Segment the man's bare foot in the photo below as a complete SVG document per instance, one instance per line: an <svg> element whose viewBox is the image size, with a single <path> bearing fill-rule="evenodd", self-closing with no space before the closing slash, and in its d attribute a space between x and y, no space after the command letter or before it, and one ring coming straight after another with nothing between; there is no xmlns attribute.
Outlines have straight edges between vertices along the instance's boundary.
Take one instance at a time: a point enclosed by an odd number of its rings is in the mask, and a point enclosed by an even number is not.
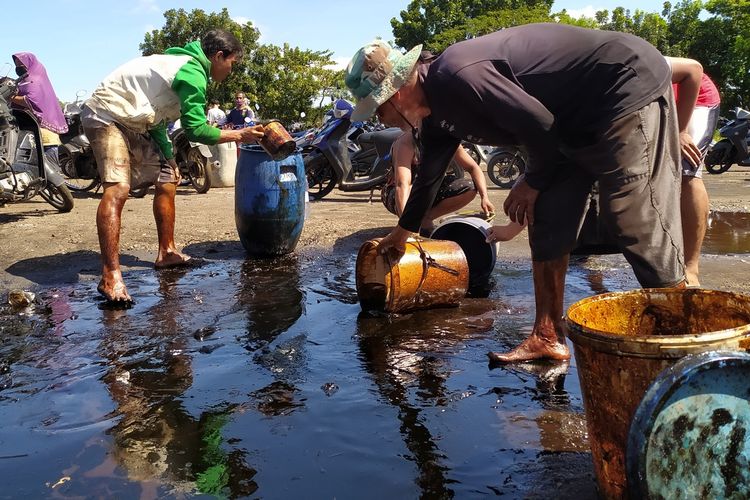
<svg viewBox="0 0 750 500"><path fill-rule="evenodd" d="M542 359L565 360L570 359L570 352L566 344L558 341L550 341L536 335L532 335L510 352L506 353L490 352L488 356L491 362L508 363L527 361L538 359Z"/></svg>
<svg viewBox="0 0 750 500"><path fill-rule="evenodd" d="M176 267L187 265L191 261L191 257L176 251L172 251L158 256L154 264L154 268L160 269Z"/></svg>
<svg viewBox="0 0 750 500"><path fill-rule="evenodd" d="M690 272L691 271L686 271L686 283L687 287L693 288L697 288L700 287L700 281L699 283L698 273Z"/></svg>
<svg viewBox="0 0 750 500"><path fill-rule="evenodd" d="M97 291L102 295L107 302L116 303L120 302L123 303L128 303L132 304L133 300L129 294L125 285L121 278L117 278L105 279L103 276L97 287Z"/></svg>

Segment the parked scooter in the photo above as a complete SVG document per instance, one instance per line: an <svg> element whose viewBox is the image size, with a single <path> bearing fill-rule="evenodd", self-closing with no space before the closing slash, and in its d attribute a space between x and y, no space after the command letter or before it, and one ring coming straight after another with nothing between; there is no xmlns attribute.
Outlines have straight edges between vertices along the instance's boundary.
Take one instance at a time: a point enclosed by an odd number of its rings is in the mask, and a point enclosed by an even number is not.
<svg viewBox="0 0 750 500"><path fill-rule="evenodd" d="M334 103L331 116L318 131L310 145L312 150L304 157L310 200L319 200L331 192L337 184L342 191L364 191L373 190L385 183L386 175L390 162L386 158L393 142L401 134L401 130L396 128L378 132L361 133L357 138L358 151L351 153L349 146L349 137L351 124L350 117L354 108L347 101L340 99ZM352 165L357 163L357 169Z"/></svg>
<svg viewBox="0 0 750 500"><path fill-rule="evenodd" d="M356 138L357 149L353 154L350 145L351 122L350 117L354 108L347 101L340 99L334 103L333 115L317 133L311 144L312 150L304 158L309 190L310 200L318 200L330 193L336 185L344 192L371 191L381 188L385 185L387 174L392 164L390 152L393 143L403 132L398 128L391 128L358 134ZM463 169L453 162L451 167L458 178L463 177Z"/></svg>
<svg viewBox="0 0 750 500"><path fill-rule="evenodd" d="M38 194L46 201L60 212L69 212L74 207L74 199L65 184L62 175L54 169L51 163L47 158L43 147L38 123L32 114L24 110L10 107L11 99L17 94L18 84L25 77L21 77L16 80L7 77L0 80L0 204L24 201Z"/></svg>
<svg viewBox="0 0 750 500"><path fill-rule="evenodd" d="M734 109L735 119L728 122L719 129L719 133L723 139L711 145L706 155L705 164L707 171L712 174L719 174L727 171L734 164L741 166L750 166L750 149L748 144L750 129L750 112L738 107Z"/></svg>
<svg viewBox="0 0 750 500"><path fill-rule="evenodd" d="M83 129L80 116L81 110L81 98L84 94L83 90L76 93L75 102L65 104L63 110L68 126L68 132L59 136L62 144L58 149L58 160L61 172L65 179L65 183L70 190L79 192L97 189L101 183L93 151Z"/></svg>
<svg viewBox="0 0 750 500"><path fill-rule="evenodd" d="M473 143L466 141L462 141L461 145L466 151L473 160L479 165L486 163L495 150L495 146L486 146Z"/></svg>
<svg viewBox="0 0 750 500"><path fill-rule="evenodd" d="M504 188L511 188L517 180L525 171L527 160L525 155L521 148L514 146L501 146L492 151L487 161L487 171L489 179L498 186Z"/></svg>

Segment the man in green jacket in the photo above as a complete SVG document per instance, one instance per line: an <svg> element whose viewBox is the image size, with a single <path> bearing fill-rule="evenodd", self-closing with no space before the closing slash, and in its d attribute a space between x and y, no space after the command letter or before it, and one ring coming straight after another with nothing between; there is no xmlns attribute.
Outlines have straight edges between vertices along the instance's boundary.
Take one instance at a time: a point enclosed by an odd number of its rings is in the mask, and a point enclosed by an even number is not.
<svg viewBox="0 0 750 500"><path fill-rule="evenodd" d="M159 245L155 268L180 266L191 258L177 250L174 240L176 186L180 177L166 129L167 123L179 119L189 141L212 145L225 142L254 142L264 134L262 126L250 127L237 130L221 130L206 124L206 91L209 77L220 83L229 75L235 62L242 56L242 45L232 34L221 30L211 30L202 39L180 47L167 49L164 54L141 57L126 63L107 76L85 103L82 114L82 122L96 159L104 190L97 212L97 226L103 268L98 290L110 304L130 307L133 302L124 283L119 262L119 245L122 209L127 199L130 186L156 185L153 207Z"/></svg>

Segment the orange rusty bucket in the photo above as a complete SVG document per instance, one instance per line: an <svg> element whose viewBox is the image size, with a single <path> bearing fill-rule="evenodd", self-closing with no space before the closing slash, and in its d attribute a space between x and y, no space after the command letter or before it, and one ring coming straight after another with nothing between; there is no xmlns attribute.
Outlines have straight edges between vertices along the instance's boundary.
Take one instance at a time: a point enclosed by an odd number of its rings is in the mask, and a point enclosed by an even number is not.
<svg viewBox="0 0 750 500"><path fill-rule="evenodd" d="M397 260L390 253L380 254L376 248L380 239L369 240L362 245L358 253L356 265L356 289L363 310L377 310L389 312L398 312L435 307L457 306L468 290L469 275L468 266L465 255L458 244L452 241L411 239L407 240L404 256Z"/></svg>
<svg viewBox="0 0 750 500"><path fill-rule="evenodd" d="M627 494L625 459L629 428L637 407L650 385L660 372L686 355L722 349L743 350L750 348L750 296L729 292L701 289L643 289L625 292L608 293L584 299L570 306L566 315L568 334L574 346L594 467L601 496L605 498L624 498Z"/></svg>

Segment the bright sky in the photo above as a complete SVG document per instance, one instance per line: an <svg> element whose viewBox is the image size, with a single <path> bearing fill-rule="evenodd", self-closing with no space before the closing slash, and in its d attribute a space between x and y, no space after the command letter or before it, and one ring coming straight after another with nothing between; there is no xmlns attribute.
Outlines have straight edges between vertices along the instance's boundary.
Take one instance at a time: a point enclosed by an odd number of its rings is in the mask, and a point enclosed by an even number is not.
<svg viewBox="0 0 750 500"><path fill-rule="evenodd" d="M276 0L260 2L256 0L226 0L222 2L158 0L29 0L14 5L26 9L23 15L16 13L0 32L0 44L5 50L5 56L0 58L0 75L13 74L11 54L22 51L33 52L45 66L59 98L64 101L73 100L78 89L90 93L105 76L122 63L140 55L138 48L146 32L164 27L163 12L171 8L183 8L188 12L196 8L217 12L225 5L231 17L240 22L251 21L261 31L261 42L280 45L285 42L304 49L333 51L335 59L343 66L360 46L377 36L392 41L390 21L409 5L409 0L379 0L369 3L335 0ZM633 0L556 0L553 11L566 9L571 13L593 14L596 10L613 8L621 5L653 12L661 11L661 1Z"/></svg>

